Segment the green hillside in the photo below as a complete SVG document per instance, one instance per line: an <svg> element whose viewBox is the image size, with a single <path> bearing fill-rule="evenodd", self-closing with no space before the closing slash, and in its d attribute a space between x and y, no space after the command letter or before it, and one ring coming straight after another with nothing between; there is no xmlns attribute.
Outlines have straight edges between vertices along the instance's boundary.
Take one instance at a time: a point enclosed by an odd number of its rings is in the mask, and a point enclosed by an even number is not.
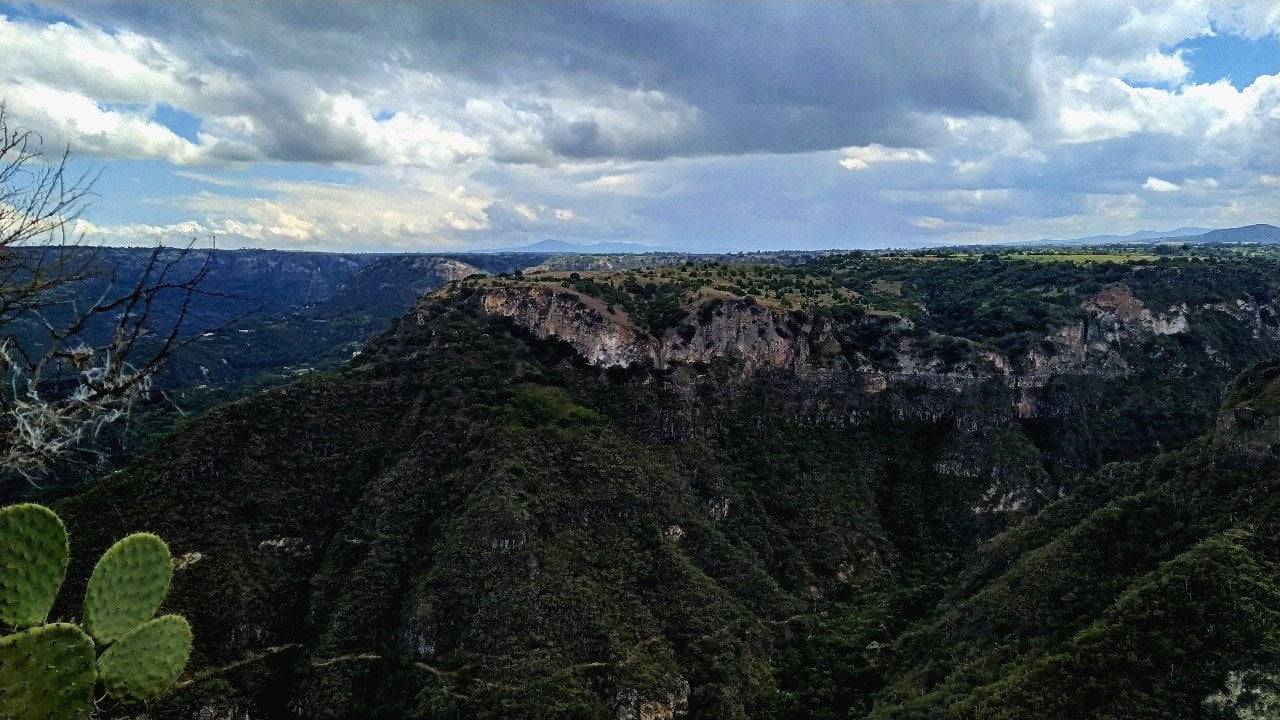
<svg viewBox="0 0 1280 720"><path fill-rule="evenodd" d="M733 357L695 368L598 370L558 339L545 339L480 310L481 286L426 300L344 370L304 379L213 410L157 443L154 450L59 507L76 542L69 597L76 597L91 559L124 530L151 530L168 539L179 562L169 605L189 617L197 636L190 674L179 692L149 712L156 718L206 716L365 718L818 718L1231 717L1248 688L1271 681L1280 629L1276 536L1277 438L1260 442L1249 427L1274 432L1275 368L1259 365L1227 390L1227 408L1206 440L1080 477L1065 496L1024 522L990 498L991 482L1040 487L1063 456L1099 454L1097 448L1067 448L1041 425L1016 419L999 384L903 386L875 396L782 371L745 376ZM962 315L937 313L930 296L963 303L973 292L960 264L930 287L927 273L906 278L936 328L959 329ZM841 330L832 355L815 355L829 369L885 340L851 331L865 320L830 318ZM1045 396L1065 408L1118 388L1117 380L1081 377ZM1210 292L1178 272L1151 275L1144 297ZM1201 276L1266 296L1267 279L1247 273ZM1224 319L1183 342L1214 342L1242 331ZM974 330L958 339L1001 347L1008 334ZM1188 382L1221 388L1218 372L1188 367ZM1126 439L1129 454L1151 454L1157 434ZM1129 377L1128 402L1139 403L1152 385L1131 382L1155 365ZM1038 277L1040 263L1018 263L1006 277ZM1077 273L1100 267L1063 264L1056 273ZM1152 349L1123 346L1133 363ZM976 369L952 369L938 377L965 378Z"/></svg>

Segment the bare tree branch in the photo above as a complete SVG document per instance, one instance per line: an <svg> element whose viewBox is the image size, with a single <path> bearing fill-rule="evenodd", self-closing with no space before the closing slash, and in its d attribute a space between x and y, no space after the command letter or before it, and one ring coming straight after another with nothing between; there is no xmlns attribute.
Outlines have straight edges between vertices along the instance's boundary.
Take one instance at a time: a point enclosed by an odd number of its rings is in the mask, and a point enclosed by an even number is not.
<svg viewBox="0 0 1280 720"><path fill-rule="evenodd" d="M92 196L97 173L72 173L69 149L49 160L41 138L32 131L12 126L0 104L0 421L0 490L19 477L35 483L52 467L79 455L98 458L93 442L105 428L127 417L134 404L148 396L153 376L177 347L193 300L210 267L212 250L197 260L193 242L176 250L156 246L133 278L122 280L120 267L107 266L100 248L84 244L78 221ZM176 308L176 316L155 328L156 313L159 308Z"/></svg>

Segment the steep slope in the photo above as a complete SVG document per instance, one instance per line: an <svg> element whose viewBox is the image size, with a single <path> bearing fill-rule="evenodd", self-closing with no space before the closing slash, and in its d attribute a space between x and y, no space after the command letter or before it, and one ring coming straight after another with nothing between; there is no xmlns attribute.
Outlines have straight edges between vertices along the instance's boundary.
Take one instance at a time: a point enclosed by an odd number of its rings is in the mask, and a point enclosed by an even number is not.
<svg viewBox="0 0 1280 720"><path fill-rule="evenodd" d="M1274 667L1280 658L1280 493L1280 425L1280 365L1266 364L1247 372L1231 389L1214 432L1199 444L1140 463L1112 467L1087 488L1010 532L982 546L932 617L896 643L886 663L892 681L873 714L876 718L930 717L944 711L963 718L1049 718L1072 717L1174 718L1271 717L1263 707L1276 708Z"/></svg>
<svg viewBox="0 0 1280 720"><path fill-rule="evenodd" d="M284 701L307 717L398 717L405 713L447 717L566 716L599 717L625 705L675 709L696 684L709 702L740 708L760 693L732 666L766 651L766 618L784 618L799 611L744 546L719 531L716 516L671 463L542 380L530 350L495 326L440 305L425 332L410 332L408 352L379 357L350 376L289 387L221 410L170 446L175 463L145 461L64 506L81 548L106 543L119 522L164 529L176 552L191 560L175 582L174 599L211 640L197 647L197 662L206 667L267 653L266 661L246 666L244 685L214 704L272 715L272 692L291 687ZM121 511L107 522L92 517L105 503ZM288 663L285 675L266 675L272 662Z"/></svg>
<svg viewBox="0 0 1280 720"><path fill-rule="evenodd" d="M425 293L466 275L518 270L538 263L546 256L520 255L449 256L414 254L392 255L345 255L244 250L215 252L207 281L193 301L191 320L183 326L188 338L156 376L152 402L136 409L123 433L104 438L103 445L125 460L184 418L208 408L293 379L302 374L337 367L351 359L368 339L382 333ZM140 250L112 250L114 256L135 265L145 254ZM172 304L163 302L161 316L173 310ZM65 473L73 482L81 473ZM194 258L185 270L195 270Z"/></svg>
<svg viewBox="0 0 1280 720"><path fill-rule="evenodd" d="M195 676L152 715L159 717L689 718L926 717L952 707L962 717L1014 717L1058 677L1101 683L1091 664L1160 630L1174 645L1205 636L1203 664L1163 646L1148 648L1135 677L1154 679L1168 657L1189 665L1149 707L1170 709L1253 676L1270 651L1267 638L1240 638L1236 619L1267 629L1269 588L1249 589L1238 606L1228 589L1270 572L1266 536L1234 519L1269 520L1272 507L1245 484L1274 461L1269 446L1220 431L1216 445L1110 469L1031 520L985 542L1009 517L1056 499L1065 476L1050 471L1104 453L1082 433L1065 449L1037 434L1043 429L1148 417L1100 414L1099 408L1137 407L1159 380L1194 400L1238 365L1275 347L1273 276L1242 268L1105 269L1013 335L954 310L981 289L965 264L943 270L892 264L873 267L874 281L850 274L822 294L900 308L786 310L769 299L700 287L684 306L653 282L622 294L570 279L470 281L422 302L348 367L226 405L185 427L126 469L62 504L78 553L66 597L75 597L92 557L122 532L147 528L168 538L180 560L171 601L196 627ZM1269 429L1265 367L1228 393L1231 419ZM1201 470L1189 484L1141 495L1186 467L1214 468L1226 456L1230 478L1215 486ZM1202 564L1203 601L1170 590ZM1052 277L1024 263L998 270L1004 282ZM1074 647L1074 666L1047 665L1082 629L1096 627ZM1216 611L1236 613L1232 621L1194 635L1193 623ZM1125 588L1163 614L1138 622ZM1121 504L1118 525L1092 515L1112 500ZM1141 455L1153 442L1140 436L1113 446ZM1196 550L1166 575L1149 575L1160 563ZM1148 701L1113 687L1108 695L1137 708ZM805 274L806 291L823 277Z"/></svg>

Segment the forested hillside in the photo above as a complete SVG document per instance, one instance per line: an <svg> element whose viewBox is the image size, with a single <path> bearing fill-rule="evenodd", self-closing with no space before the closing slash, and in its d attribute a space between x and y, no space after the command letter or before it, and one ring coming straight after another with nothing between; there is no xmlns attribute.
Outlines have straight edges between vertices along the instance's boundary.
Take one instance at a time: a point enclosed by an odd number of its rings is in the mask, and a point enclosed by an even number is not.
<svg viewBox="0 0 1280 720"><path fill-rule="evenodd" d="M180 287L160 291L151 307L137 355L163 342L171 328L178 339L171 358L155 373L147 399L133 408L128 420L108 429L97 440L109 465L126 461L177 424L217 404L343 364L426 293L467 275L515 271L537 265L548 256L533 253L468 255L307 253L257 250L162 249L156 258L172 279L200 278L195 292L187 297ZM86 269L84 278L59 289L59 297L41 317L22 317L6 328L34 350L43 347L49 336L44 321L57 322L57 315L72 308L92 307L96 301L138 283L154 253L148 248L85 248L71 250L72 264ZM40 482L41 487L54 488L85 485L94 472L77 459ZM105 314L88 322L80 339L94 344L113 332L114 314ZM0 499L32 494L36 489L22 482L0 484Z"/></svg>
<svg viewBox="0 0 1280 720"><path fill-rule="evenodd" d="M1276 564L1277 368L1280 290L1274 260L1235 258L1054 262L997 255L917 258L831 255L798 267L701 261L631 272L548 271L463 279L424 299L350 363L213 410L163 439L130 466L58 505L76 541L69 597L76 597L91 559L124 530L151 529L169 539L179 564L170 603L197 629L193 673L178 693L150 711L154 717L785 718L1265 717L1280 634Z"/></svg>
<svg viewBox="0 0 1280 720"><path fill-rule="evenodd" d="M0 720L1280 720L1280 0L488 1L0 0Z"/></svg>

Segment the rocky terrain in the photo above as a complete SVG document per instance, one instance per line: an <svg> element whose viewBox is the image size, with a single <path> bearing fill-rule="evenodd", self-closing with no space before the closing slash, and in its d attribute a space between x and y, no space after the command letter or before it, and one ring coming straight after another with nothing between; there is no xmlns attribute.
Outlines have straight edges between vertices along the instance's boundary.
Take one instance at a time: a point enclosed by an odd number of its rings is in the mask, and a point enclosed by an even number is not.
<svg viewBox="0 0 1280 720"><path fill-rule="evenodd" d="M635 368L664 374L673 393L684 397L688 404L657 423L658 428L689 424L699 411L696 386L707 376L686 371L729 362L736 373L716 380L720 393L733 386L751 386L761 374L785 374L795 390L776 407L792 421L852 426L912 422L948 427L947 451L936 467L941 472L991 481L979 507L1002 510L1040 505L1063 492L1064 474L1120 457L1142 455L1180 437L1116 438L1137 445L1123 452L1086 437L1093 453L1080 458L1062 438L1097 418L1106 402L1121 406L1149 390L1137 380L1155 373L1171 386L1213 383L1215 395L1240 361L1227 359L1202 329L1225 317L1251 343L1245 361L1280 355L1280 302L1243 297L1190 307L1184 302L1152 310L1124 284L1111 284L1082 299L1070 324L1043 327L1028 350L1019 355L974 345L963 361L947 361L922 353L912 320L895 314L866 315L846 323L767 307L750 299L712 299L692 309L687 320L654 336L622 313L608 311L600 299L547 283L507 282L482 286L478 303L486 313L507 319L536 338L566 341L587 364L599 368ZM1009 432L1054 438L1032 450L1044 454L1043 467L1010 467L979 449L990 436ZM1192 360L1159 357L1159 341L1167 337L1183 342L1195 356ZM882 344L874 361L861 345L869 337L890 338L887 358ZM1204 407L1202 421L1179 429L1182 433L1202 431L1213 407ZM1217 366L1227 372L1188 372L1191 365ZM1075 384L1071 397L1063 398L1063 386Z"/></svg>
<svg viewBox="0 0 1280 720"><path fill-rule="evenodd" d="M721 268L573 277L539 273L463 279L424 299L340 371L314 375L212 410L93 488L58 504L77 542L67 597L76 597L91 558L124 530L152 529L169 539L180 566L169 603L197 628L192 675L150 717L319 718L1060 718L1084 708L1115 708L1114 717L1242 718L1266 690L1280 643L1275 565L1275 417L1276 273L1255 263L1066 268L979 259L931 264L837 259L837 271ZM992 305L982 277L1016 294L1043 319L1028 322ZM728 271L745 294L718 279Z"/></svg>

